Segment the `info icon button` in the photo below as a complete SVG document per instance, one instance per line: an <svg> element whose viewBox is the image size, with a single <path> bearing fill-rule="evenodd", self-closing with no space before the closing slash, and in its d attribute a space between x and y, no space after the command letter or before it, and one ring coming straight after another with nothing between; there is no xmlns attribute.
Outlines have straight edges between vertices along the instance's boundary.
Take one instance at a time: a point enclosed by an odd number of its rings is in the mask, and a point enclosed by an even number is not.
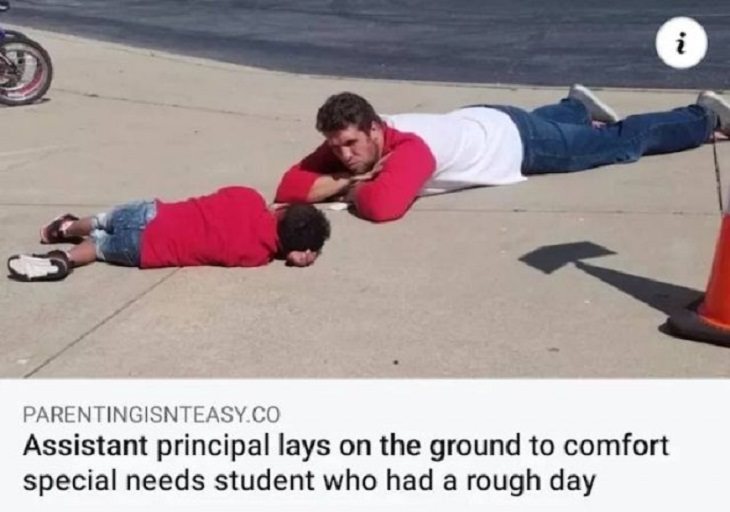
<svg viewBox="0 0 730 512"><path fill-rule="evenodd" d="M664 23L657 32L656 39L656 46L657 54L665 64L676 69L687 69L695 66L702 61L706 54L708 46L708 38L703 26L693 19L688 17L675 17Z"/></svg>

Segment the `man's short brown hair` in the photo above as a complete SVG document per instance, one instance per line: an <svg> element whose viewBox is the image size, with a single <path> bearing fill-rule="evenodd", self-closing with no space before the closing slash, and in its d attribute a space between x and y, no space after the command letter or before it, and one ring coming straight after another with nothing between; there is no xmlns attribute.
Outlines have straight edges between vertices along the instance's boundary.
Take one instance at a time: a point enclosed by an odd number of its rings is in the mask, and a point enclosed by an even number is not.
<svg viewBox="0 0 730 512"><path fill-rule="evenodd" d="M322 133L336 132L344 129L351 125L355 125L360 131L366 131L370 129L374 123L383 123L370 103L362 97L356 94L348 92L343 92L329 97L323 105L318 109L316 124L316 129Z"/></svg>

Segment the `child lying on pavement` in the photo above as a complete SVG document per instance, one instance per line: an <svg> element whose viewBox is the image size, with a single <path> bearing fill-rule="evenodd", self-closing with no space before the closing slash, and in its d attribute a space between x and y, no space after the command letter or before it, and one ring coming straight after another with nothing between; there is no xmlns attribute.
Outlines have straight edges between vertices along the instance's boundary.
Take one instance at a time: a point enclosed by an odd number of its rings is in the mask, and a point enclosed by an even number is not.
<svg viewBox="0 0 730 512"><path fill-rule="evenodd" d="M74 268L99 260L120 265L148 268L195 266L254 267L267 264L275 258L285 259L288 265L302 267L313 264L330 234L330 225L323 213L310 205L296 204L271 210L259 193L247 187L232 186L223 188L212 194L176 202L142 201L127 203L91 217L79 218L70 214L62 215L41 228L40 237L43 244L76 243L69 251L54 250L44 254L19 254L11 256L7 262L10 278L21 281L49 281L65 279Z"/></svg>

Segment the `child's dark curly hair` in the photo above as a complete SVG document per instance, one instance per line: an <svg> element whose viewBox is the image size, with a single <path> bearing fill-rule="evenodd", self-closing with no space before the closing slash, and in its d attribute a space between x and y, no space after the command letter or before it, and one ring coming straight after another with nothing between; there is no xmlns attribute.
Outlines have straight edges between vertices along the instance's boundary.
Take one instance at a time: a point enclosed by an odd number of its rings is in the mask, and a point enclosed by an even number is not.
<svg viewBox="0 0 730 512"><path fill-rule="evenodd" d="M280 248L284 256L292 251L303 251L310 250L314 252L319 252L330 235L330 223L324 214L312 205L306 204L293 204L288 206L279 219L277 226Z"/></svg>

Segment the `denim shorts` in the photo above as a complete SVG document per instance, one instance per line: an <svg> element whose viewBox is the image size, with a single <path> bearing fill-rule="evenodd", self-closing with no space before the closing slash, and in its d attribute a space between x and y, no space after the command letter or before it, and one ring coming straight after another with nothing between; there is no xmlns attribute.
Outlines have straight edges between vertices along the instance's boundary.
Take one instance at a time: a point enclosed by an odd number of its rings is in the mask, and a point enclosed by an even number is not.
<svg viewBox="0 0 730 512"><path fill-rule="evenodd" d="M136 201L117 206L110 211L101 213L92 218L93 228L90 236L96 246L96 255L99 260L125 266L140 266L141 237L144 230L151 220L155 218L157 210L155 201Z"/></svg>

